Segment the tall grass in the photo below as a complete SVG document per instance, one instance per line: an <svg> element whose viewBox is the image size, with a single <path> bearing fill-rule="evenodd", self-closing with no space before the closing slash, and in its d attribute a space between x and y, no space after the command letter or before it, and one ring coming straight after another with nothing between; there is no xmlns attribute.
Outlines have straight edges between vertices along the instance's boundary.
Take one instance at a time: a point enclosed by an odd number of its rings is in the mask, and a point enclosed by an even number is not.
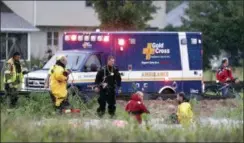
<svg viewBox="0 0 244 143"><path fill-rule="evenodd" d="M146 130L141 127L134 128L132 124L128 125L124 128L120 128L112 126L108 126L100 128L92 127L88 128L84 128L82 124L78 127L71 126L67 121L63 120L57 120L49 124L45 124L42 126L38 126L30 123L33 119L23 117L14 119L10 119L5 116L2 119L1 137L1 141L15 142L17 141L24 142L36 142L34 141L43 142L74 142L89 141L96 142L100 141L109 142L170 142L209 142L207 141L216 142L243 142L243 127L235 127L227 128L223 126L218 128L213 126L203 126L199 125L194 128L167 128L163 130Z"/></svg>
<svg viewBox="0 0 244 143"><path fill-rule="evenodd" d="M234 108L226 107L224 107L220 109L218 109L214 112L213 117L219 118L223 118L232 119L239 120L243 121L244 114L243 113L243 100L240 100L236 99L236 102L238 102L238 107Z"/></svg>
<svg viewBox="0 0 244 143"><path fill-rule="evenodd" d="M144 125L138 126L135 122L131 121L127 113L124 112L123 107L117 106L117 119L128 120L128 124L123 128L115 127L111 123L107 125L104 119L99 119L92 115L97 107L96 100L91 101L87 104L87 108L91 111L88 114L82 107L83 104L76 98L70 98L71 104L84 110L81 113L74 116L72 115L58 115L54 112L50 98L48 94L40 94L31 95L30 98L20 98L16 109L9 111L4 103L1 104L1 141L4 142L73 142L79 142L83 141L86 142L90 141L95 142L165 142L230 142L243 142L243 126L234 126L230 127L224 126L216 127L218 126L204 125L198 124L194 127L174 128L165 128L162 130L155 130L152 128L147 130ZM85 129L84 123L86 119L95 119L102 120L103 125L100 129L93 126ZM230 114L226 112L226 109L220 111L226 114L218 115L225 117L227 116L234 117L238 114L243 114L243 110L241 110L242 105L234 110L230 110L236 114ZM71 118L76 118L81 122L76 127L68 122ZM199 102L197 101L191 101L194 112L198 112ZM42 125L34 124L34 123L44 119L52 119L52 120Z"/></svg>

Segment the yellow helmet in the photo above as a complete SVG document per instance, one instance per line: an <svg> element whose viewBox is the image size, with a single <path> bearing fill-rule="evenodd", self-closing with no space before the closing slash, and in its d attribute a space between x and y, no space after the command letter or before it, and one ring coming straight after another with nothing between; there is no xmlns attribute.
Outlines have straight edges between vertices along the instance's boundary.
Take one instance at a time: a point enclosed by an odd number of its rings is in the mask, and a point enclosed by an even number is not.
<svg viewBox="0 0 244 143"><path fill-rule="evenodd" d="M56 61L60 60L64 58L66 58L66 56L64 55L60 55L56 57Z"/></svg>

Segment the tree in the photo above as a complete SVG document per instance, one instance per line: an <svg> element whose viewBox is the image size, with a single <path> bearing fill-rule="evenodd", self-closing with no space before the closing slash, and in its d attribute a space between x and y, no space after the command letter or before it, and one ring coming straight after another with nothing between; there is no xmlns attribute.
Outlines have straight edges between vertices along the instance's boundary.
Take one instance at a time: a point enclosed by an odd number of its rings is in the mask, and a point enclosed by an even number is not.
<svg viewBox="0 0 244 143"><path fill-rule="evenodd" d="M152 14L155 13L158 7L157 7L153 5L151 0L144 1L128 0L115 0L111 1L105 0L93 0L94 7L100 21L101 21L101 26L100 24L101 29L112 30L138 30L147 27L147 22L152 19Z"/></svg>
<svg viewBox="0 0 244 143"><path fill-rule="evenodd" d="M244 49L244 25L243 8L244 6L243 1L226 1L219 0L215 1L189 1L189 8L185 11L189 18L189 20L182 18L184 24L183 29L190 31L201 31L203 34L204 63L204 67L209 67L209 59L214 55L219 55L220 50L224 50L230 54L231 58L234 62L235 65L238 65L238 60L235 59L240 59L240 55L243 55Z"/></svg>

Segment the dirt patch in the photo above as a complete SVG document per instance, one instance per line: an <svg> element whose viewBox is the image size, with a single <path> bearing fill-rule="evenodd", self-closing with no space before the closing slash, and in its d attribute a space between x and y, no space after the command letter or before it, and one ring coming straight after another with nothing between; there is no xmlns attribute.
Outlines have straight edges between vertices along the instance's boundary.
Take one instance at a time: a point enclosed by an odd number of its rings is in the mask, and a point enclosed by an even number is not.
<svg viewBox="0 0 244 143"><path fill-rule="evenodd" d="M209 117L218 109L220 109L224 107L230 108L234 108L238 107L238 101L237 103L235 99L223 99L219 100L202 100L197 102L199 103L194 104L194 112L201 116L205 117ZM147 106L151 113L154 117L163 117L167 116L171 113L176 111L177 109L178 104L176 100L167 99L169 100L145 100L144 102L146 106ZM117 103L123 107L125 107L127 102L122 100L118 100Z"/></svg>
<svg viewBox="0 0 244 143"><path fill-rule="evenodd" d="M223 99L219 100L204 100L200 101L200 108L201 106L200 115L203 116L208 116L208 117L212 115L217 109L220 109L225 107L230 108L234 108L238 107L238 101L237 103L235 99Z"/></svg>

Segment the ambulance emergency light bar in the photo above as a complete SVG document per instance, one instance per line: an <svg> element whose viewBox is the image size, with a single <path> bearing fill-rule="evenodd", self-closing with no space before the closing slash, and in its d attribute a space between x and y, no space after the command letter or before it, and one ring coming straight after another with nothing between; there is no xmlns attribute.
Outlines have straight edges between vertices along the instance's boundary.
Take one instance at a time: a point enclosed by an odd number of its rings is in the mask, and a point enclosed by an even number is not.
<svg viewBox="0 0 244 143"><path fill-rule="evenodd" d="M101 35L95 36L97 35L90 35L92 36L88 35L84 35L70 34L66 34L64 40L66 41L70 41L74 42L79 41L90 41L94 42L96 41L103 42L101 41L105 42L109 42L110 38L108 35Z"/></svg>

